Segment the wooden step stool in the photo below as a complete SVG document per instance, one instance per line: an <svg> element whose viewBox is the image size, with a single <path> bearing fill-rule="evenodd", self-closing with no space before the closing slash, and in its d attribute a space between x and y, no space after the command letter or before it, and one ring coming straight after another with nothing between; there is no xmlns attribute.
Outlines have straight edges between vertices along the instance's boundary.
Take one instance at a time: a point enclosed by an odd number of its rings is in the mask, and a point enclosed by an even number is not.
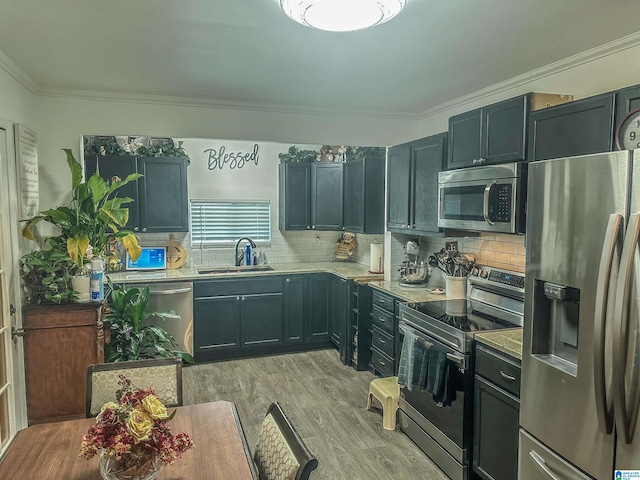
<svg viewBox="0 0 640 480"><path fill-rule="evenodd" d="M371 381L369 389L367 405L367 410L371 410L372 400L373 396L382 404L383 414L383 428L387 430L395 430L396 426L396 417L398 406L399 392L398 377L388 377L384 378L378 378Z"/></svg>

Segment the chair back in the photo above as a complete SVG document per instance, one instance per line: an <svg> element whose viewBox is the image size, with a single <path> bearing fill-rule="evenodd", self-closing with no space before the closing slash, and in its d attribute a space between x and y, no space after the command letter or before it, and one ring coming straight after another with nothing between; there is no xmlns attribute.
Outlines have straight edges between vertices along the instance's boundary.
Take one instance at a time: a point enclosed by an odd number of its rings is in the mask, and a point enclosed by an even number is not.
<svg viewBox="0 0 640 480"><path fill-rule="evenodd" d="M182 360L178 357L121 362L90 365L87 370L86 411L86 417L92 417L100 413L101 408L107 401L115 401L115 394L121 387L118 383L120 374L126 376L138 389L152 388L157 392L157 397L167 407L181 406L183 402L182 389Z"/></svg>
<svg viewBox="0 0 640 480"><path fill-rule="evenodd" d="M255 451L254 458L261 480L307 480L310 474L318 465L317 459L312 455L291 423L284 413L279 403L274 402L269 408L260 428L258 443Z"/></svg>

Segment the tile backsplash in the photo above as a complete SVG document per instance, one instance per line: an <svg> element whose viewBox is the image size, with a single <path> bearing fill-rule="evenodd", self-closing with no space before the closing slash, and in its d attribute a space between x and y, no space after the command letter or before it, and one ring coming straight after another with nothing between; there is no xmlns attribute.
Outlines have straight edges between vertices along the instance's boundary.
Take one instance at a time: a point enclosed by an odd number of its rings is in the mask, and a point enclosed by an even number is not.
<svg viewBox="0 0 640 480"><path fill-rule="evenodd" d="M275 229L272 232L272 239L269 245L258 245L258 249L266 254L268 263L277 264L332 261L335 251L336 244L342 232L310 231L282 231ZM200 248L200 245L190 245L190 233L174 233L174 240L182 244L188 252L186 267L211 266L228 266L234 264L234 246ZM369 266L370 243L383 243L384 235L370 235L356 234L357 246L350 261ZM165 246L169 240L169 234L139 234L140 242L142 246ZM242 242L242 246L247 242Z"/></svg>
<svg viewBox="0 0 640 480"><path fill-rule="evenodd" d="M525 235L519 235L480 233L478 237L452 238L416 237L400 234L391 234L391 261L392 269L390 281L399 280L399 274L396 267L405 259L404 244L411 239L416 239L420 242L421 256L425 260L429 255L444 248L447 241L458 241L458 251L475 256L476 262L480 265L505 269L525 273ZM439 270L432 268L432 279L441 277Z"/></svg>

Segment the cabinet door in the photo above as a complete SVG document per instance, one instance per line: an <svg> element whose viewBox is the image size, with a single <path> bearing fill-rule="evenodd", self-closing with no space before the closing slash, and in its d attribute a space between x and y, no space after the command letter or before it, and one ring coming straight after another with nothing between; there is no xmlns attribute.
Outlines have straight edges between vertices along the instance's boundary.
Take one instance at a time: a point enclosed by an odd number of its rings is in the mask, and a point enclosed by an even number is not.
<svg viewBox="0 0 640 480"><path fill-rule="evenodd" d="M624 117L630 112L640 109L640 86L635 86L618 91L616 95L616 109L614 127L616 129Z"/></svg>
<svg viewBox="0 0 640 480"><path fill-rule="evenodd" d="M308 334L308 341L313 342L324 342L329 340L329 326L330 304L331 280L332 275L324 274L312 274L309 276L308 307L308 326L307 330Z"/></svg>
<svg viewBox="0 0 640 480"><path fill-rule="evenodd" d="M284 342L289 344L292 343L300 343L304 342L304 328L306 317L306 310L305 308L307 299L306 292L306 277L303 275L295 275L286 278L284 286Z"/></svg>
<svg viewBox="0 0 640 480"><path fill-rule="evenodd" d="M279 228L282 230L305 230L311 228L311 164L307 163L285 163L279 165L279 216Z"/></svg>
<svg viewBox="0 0 640 480"><path fill-rule="evenodd" d="M417 142L412 148L411 161L411 168L413 173L412 182L412 196L411 207L412 213L411 228L417 232L439 232L438 223L438 174L443 168L443 162L446 157L446 149L447 133L439 134Z"/></svg>
<svg viewBox="0 0 640 480"><path fill-rule="evenodd" d="M614 94L605 94L556 106L530 113L528 159L532 161L612 151L613 132Z"/></svg>
<svg viewBox="0 0 640 480"><path fill-rule="evenodd" d="M312 229L325 230L343 230L343 163L312 163L311 180L311 211Z"/></svg>
<svg viewBox="0 0 640 480"><path fill-rule="evenodd" d="M240 347L240 325L239 296L233 295L198 299L194 301L194 350L196 357L201 354L216 350L232 350Z"/></svg>
<svg viewBox="0 0 640 480"><path fill-rule="evenodd" d="M332 304L330 326L331 324L331 340L334 345L338 347L340 354L340 358L343 364L348 364L348 350L349 336L347 336L347 319L348 285L345 279L337 277L333 277L332 286L332 293L331 298Z"/></svg>
<svg viewBox="0 0 640 480"><path fill-rule="evenodd" d="M456 169L475 165L473 161L481 158L481 111L478 109L458 115L450 117L449 122L449 148L447 165L447 169Z"/></svg>
<svg viewBox="0 0 640 480"><path fill-rule="evenodd" d="M267 294L247 295L241 296L240 300L241 320L241 343L242 347L249 347L281 344L283 336L283 297L282 293L271 293Z"/></svg>
<svg viewBox="0 0 640 480"><path fill-rule="evenodd" d="M365 170L364 172L365 163L364 159L355 161L344 163L344 226L347 231L358 233L364 233L365 197Z"/></svg>
<svg viewBox="0 0 640 480"><path fill-rule="evenodd" d="M517 398L497 388L480 377L475 375L475 406L474 413L475 417L473 451L473 469L483 480L512 480L517 478L518 460L519 402Z"/></svg>
<svg viewBox="0 0 640 480"><path fill-rule="evenodd" d="M387 187L387 229L394 232L407 233L407 229L410 224L409 210L410 198L411 147L407 144L399 146L390 148L388 152Z"/></svg>
<svg viewBox="0 0 640 480"><path fill-rule="evenodd" d="M138 158L138 172L142 174L140 194L140 211L141 231L147 233L170 232L188 232L188 200L186 160L181 158Z"/></svg>
<svg viewBox="0 0 640 480"><path fill-rule="evenodd" d="M527 117L530 107L530 95L524 95L486 107L481 109L482 120L481 133L481 165L519 161L525 160L525 154Z"/></svg>
<svg viewBox="0 0 640 480"><path fill-rule="evenodd" d="M85 158L85 176L87 179L92 175L99 171L101 177L107 180L115 176L119 177L124 180L130 173L136 173L136 158L133 156L94 156ZM129 183L120 188L117 193L119 197L128 197L133 199L132 203L122 205L129 209L129 218L126 227L131 230L135 231L139 231L139 184L140 180Z"/></svg>

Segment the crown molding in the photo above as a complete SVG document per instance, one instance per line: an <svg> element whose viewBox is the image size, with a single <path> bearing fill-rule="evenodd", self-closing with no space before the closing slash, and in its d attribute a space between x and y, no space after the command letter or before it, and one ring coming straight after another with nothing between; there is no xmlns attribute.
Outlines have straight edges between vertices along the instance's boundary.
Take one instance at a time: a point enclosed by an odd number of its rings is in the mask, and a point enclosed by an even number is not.
<svg viewBox="0 0 640 480"><path fill-rule="evenodd" d="M593 48L510 79L444 103L432 108L427 109L417 116L421 120L455 108L463 106L510 89L522 86L534 81L593 61L606 56L640 45L640 31L597 47Z"/></svg>
<svg viewBox="0 0 640 480"><path fill-rule="evenodd" d="M300 114L337 117L376 118L410 120L419 120L419 115L400 112L381 113L377 111L368 111L338 110L331 108L322 108L299 105L285 105L218 100L210 98L143 94L99 91L43 87L39 89L38 94L42 96L71 98L94 101L114 102L140 104L187 107L209 108L231 110L238 110L269 113Z"/></svg>
<svg viewBox="0 0 640 480"><path fill-rule="evenodd" d="M5 71L28 90L33 94L38 94L40 90L40 87L38 83L1 50L0 51L0 69Z"/></svg>

